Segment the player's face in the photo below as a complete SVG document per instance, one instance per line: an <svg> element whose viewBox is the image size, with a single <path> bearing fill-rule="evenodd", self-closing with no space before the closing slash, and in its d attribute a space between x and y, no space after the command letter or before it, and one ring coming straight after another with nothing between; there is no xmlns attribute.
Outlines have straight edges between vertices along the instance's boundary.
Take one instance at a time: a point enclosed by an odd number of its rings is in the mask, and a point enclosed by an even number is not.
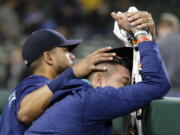
<svg viewBox="0 0 180 135"><path fill-rule="evenodd" d="M71 53L69 52L67 48L63 47L57 47L53 49L53 59L54 67L58 74L59 73L63 71L72 66L73 62L75 58L75 56Z"/></svg>
<svg viewBox="0 0 180 135"><path fill-rule="evenodd" d="M111 86L117 88L124 86L126 86L130 84L130 73L128 69L123 66L119 65L114 65L116 66L115 69L116 71L111 74L110 76L106 77L105 76L105 80L104 78L102 84L104 86Z"/></svg>

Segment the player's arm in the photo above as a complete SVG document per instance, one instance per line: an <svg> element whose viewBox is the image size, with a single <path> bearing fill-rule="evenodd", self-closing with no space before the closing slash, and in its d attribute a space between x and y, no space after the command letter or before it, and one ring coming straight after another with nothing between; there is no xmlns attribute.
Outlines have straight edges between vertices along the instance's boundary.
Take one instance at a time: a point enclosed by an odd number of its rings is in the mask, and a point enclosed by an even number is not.
<svg viewBox="0 0 180 135"><path fill-rule="evenodd" d="M151 101L155 99L158 99L162 97L167 93L170 88L170 84L169 80L167 76L165 67L161 57L156 43L150 41L146 41L139 44L139 49L141 58L142 68L142 82L135 84L118 88L117 89L112 87L97 88L92 90L88 90L86 94L85 103L85 120L87 117L90 121L91 120L95 119L102 120L112 119L116 117L121 116L128 114L133 111L142 107L143 107Z"/></svg>
<svg viewBox="0 0 180 135"><path fill-rule="evenodd" d="M53 95L53 92L49 89L47 85L46 85L41 88L33 90L34 91L30 93L25 96L24 97L21 102L20 105L17 115L19 121L23 123L28 125L32 123L32 121L36 119L47 107L48 106Z"/></svg>
<svg viewBox="0 0 180 135"><path fill-rule="evenodd" d="M170 84L169 79L167 76L166 67L165 69L164 63L161 57L157 44L153 42L148 40L145 35L141 34L136 37L140 44L138 46L140 54L140 58L142 66L142 73L141 71L142 78L142 82L135 84L123 87L117 89L112 87L97 88L92 90L90 90L86 93L85 104L85 119L94 120L94 119L103 120L112 119L116 117L125 115L135 110L144 106L148 103L154 99L157 99L162 97L167 93L170 88ZM142 14L135 14L129 18L133 19L138 22L136 27L142 25L143 29L151 26L154 30L154 24L152 19L145 19L150 16L147 13L144 17L144 12L141 12ZM112 15L115 20L119 22L119 25L123 24L122 19L120 19L116 16ZM131 32L137 32L133 31L130 27ZM140 21L143 24L139 24ZM148 21L149 23L145 22Z"/></svg>
<svg viewBox="0 0 180 135"><path fill-rule="evenodd" d="M62 88L64 84L64 81L67 81L67 79L74 78L80 78L87 75L91 72L95 70L98 71L104 71L107 69L97 67L96 64L103 61L109 61L117 54L111 53L104 53L111 49L110 47L106 48L102 48L94 52L87 56L78 63L71 68L73 69L69 69L64 72L58 76L56 78L46 85L40 88L37 88L32 90L28 93L23 95L18 112L17 113L18 120L25 124L30 124L42 114L49 104L54 94Z"/></svg>

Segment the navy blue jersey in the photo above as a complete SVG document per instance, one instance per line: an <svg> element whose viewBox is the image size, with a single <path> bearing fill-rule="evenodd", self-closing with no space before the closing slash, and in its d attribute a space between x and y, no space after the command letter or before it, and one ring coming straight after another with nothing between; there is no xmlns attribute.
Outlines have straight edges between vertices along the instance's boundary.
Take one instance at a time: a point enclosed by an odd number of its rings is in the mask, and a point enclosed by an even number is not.
<svg viewBox="0 0 180 135"><path fill-rule="evenodd" d="M14 89L9 97L8 101L5 107L4 108L1 118L0 125L0 135L23 135L25 130L29 127L25 127L22 123L20 123L17 118L17 113L19 109L21 101L27 94L32 92L37 89L43 86L48 83L49 80L47 78L40 76L34 75L32 75L30 76L17 85L18 86Z"/></svg>
<svg viewBox="0 0 180 135"><path fill-rule="evenodd" d="M126 86L119 88L114 88L109 86L101 88L102 87L94 88L89 84L81 80L76 79L73 75L67 75L70 77L63 84L62 89L65 89L71 92L66 95L59 101L56 102L50 107L35 121L33 123L25 133L25 135L112 135L111 124L111 120L114 118L126 115L135 110L145 106L147 104L154 99L157 99L162 97L167 93L170 88L170 83L162 60L157 46L154 42L144 42L139 45L139 49L141 58L142 68L142 82L137 83L132 85ZM73 74L72 69L70 73L68 74Z"/></svg>

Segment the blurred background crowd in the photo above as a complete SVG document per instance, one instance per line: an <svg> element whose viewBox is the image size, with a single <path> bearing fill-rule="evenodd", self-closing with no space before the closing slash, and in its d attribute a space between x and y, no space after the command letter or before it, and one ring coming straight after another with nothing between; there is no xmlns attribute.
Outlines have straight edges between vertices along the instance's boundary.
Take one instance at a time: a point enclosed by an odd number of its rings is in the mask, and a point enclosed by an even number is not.
<svg viewBox="0 0 180 135"><path fill-rule="evenodd" d="M95 49L106 46L111 46L115 47L119 46L119 41L114 36L112 32L113 28L113 20L109 14L113 11L126 11L130 6L135 5L140 10L145 10L151 13L155 21L157 33L157 41L160 45L160 49L165 60L165 63L168 68L168 73L172 81L173 89L177 89L175 92L179 90L180 91L180 42L179 26L180 8L179 9L180 1L178 0L152 0L150 1L144 0L77 0L0 0L0 89L6 90L10 91L27 73L21 57L21 47L27 36L37 29L44 29L48 28L57 30L67 38L79 38L83 39L82 44L73 52L76 54L77 60L83 57ZM173 90L171 94L174 94Z"/></svg>

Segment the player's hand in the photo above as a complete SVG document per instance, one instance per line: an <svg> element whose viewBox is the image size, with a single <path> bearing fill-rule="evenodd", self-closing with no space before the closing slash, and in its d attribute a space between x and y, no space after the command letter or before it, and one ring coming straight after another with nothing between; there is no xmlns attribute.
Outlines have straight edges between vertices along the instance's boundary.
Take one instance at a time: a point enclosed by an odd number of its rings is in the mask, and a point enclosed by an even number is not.
<svg viewBox="0 0 180 135"><path fill-rule="evenodd" d="M118 24L121 29L123 29L129 33L131 33L132 32L131 27L129 23L127 13L126 12L121 14L120 14L113 12L112 11L111 15L113 18Z"/></svg>
<svg viewBox="0 0 180 135"><path fill-rule="evenodd" d="M136 11L138 12L126 13L128 12L123 13L120 15L119 15L116 13L112 12L111 14L114 20L116 20L118 23L119 27L125 30L130 33L131 32L135 33L138 30L140 30L148 28L150 31L151 35L152 35L154 40L156 39L155 28L154 22L152 17L150 13L143 11Z"/></svg>
<svg viewBox="0 0 180 135"><path fill-rule="evenodd" d="M145 11L139 11L135 12L129 13L126 14L131 27L136 29L139 30L145 29L148 28L154 40L156 39L155 26L153 19L151 14Z"/></svg>
<svg viewBox="0 0 180 135"><path fill-rule="evenodd" d="M106 67L103 67L97 66L98 63L108 61L112 61L114 56L116 56L116 54L114 53L108 53L106 52L112 49L111 47L105 47L107 48L102 48L95 51L84 58L79 62L72 67L74 73L77 78L81 78L86 76L93 71L105 71L107 70Z"/></svg>

